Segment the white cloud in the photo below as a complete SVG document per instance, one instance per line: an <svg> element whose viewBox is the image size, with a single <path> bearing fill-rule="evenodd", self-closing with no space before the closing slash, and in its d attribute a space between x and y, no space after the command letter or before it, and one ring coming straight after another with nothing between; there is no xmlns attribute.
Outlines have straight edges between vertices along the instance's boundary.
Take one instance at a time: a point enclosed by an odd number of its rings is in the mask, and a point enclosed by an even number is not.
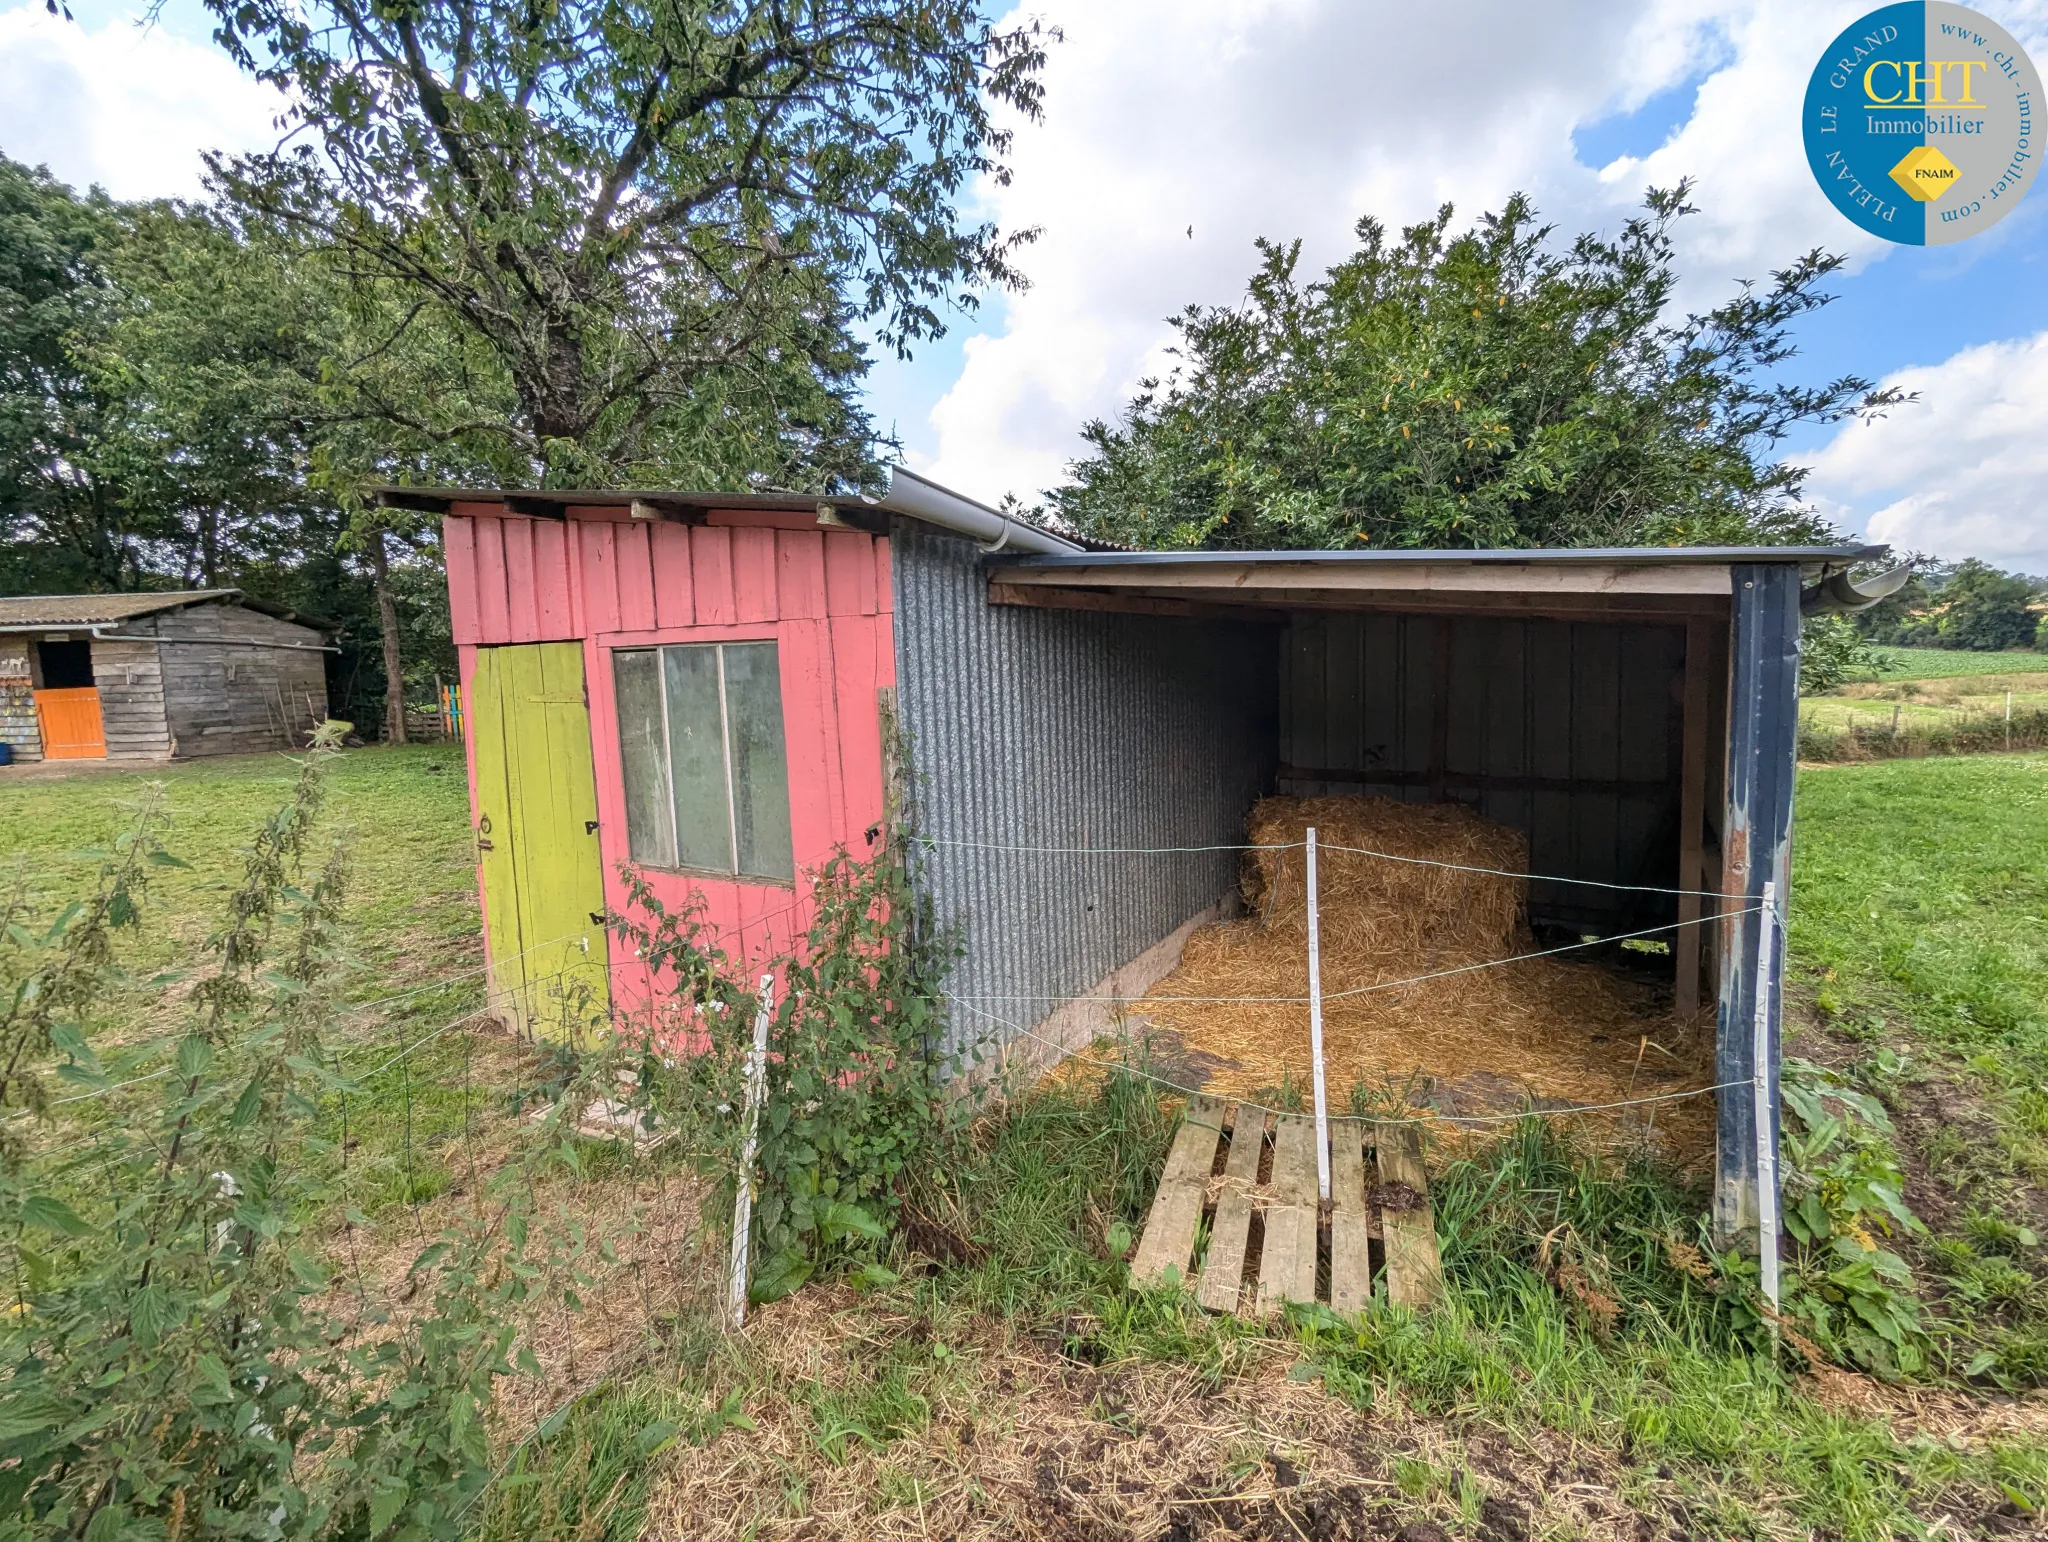
<svg viewBox="0 0 2048 1542"><path fill-rule="evenodd" d="M1701 214L1681 226L1683 303L1698 309L1818 244L1867 264L1884 250L1831 209L1806 168L1797 117L1811 65L1832 36L1869 8L1870 0L1550 0L1478 0L1398 7L1389 0L1054 0L1013 15L1042 15L1066 33L1050 52L1044 125L1020 127L1011 185L981 190L986 210L1006 228L1043 227L1043 238L1023 255L1033 289L1008 301L1002 329L967 339L961 375L932 411L929 437L904 424L910 439L932 443L931 474L978 496L1029 495L1060 480L1087 417L1113 416L1140 378L1163 368L1167 316L1187 304L1234 301L1253 268L1252 237L1304 238L1303 269L1313 274L1347 248L1354 219L1368 211L1397 227L1449 200L1471 216L1523 188L1562 231L1619 225L1649 186L1694 176ZM1575 160L1573 130L1698 78L1693 115L1660 149L1594 169ZM1990 7L2028 42L2041 35L2048 0L2020 0Z"/></svg>
<svg viewBox="0 0 2048 1542"><path fill-rule="evenodd" d="M1871 510L1861 524L1871 539L1952 559L1973 555L2004 568L2048 574L2048 331L2033 337L1966 348L1940 364L1897 371L1883 382L1922 397L1874 424L1846 424L1812 462L1810 489L1823 512L1854 528L1853 509Z"/></svg>
<svg viewBox="0 0 2048 1542"><path fill-rule="evenodd" d="M1639 53L1629 0L1574 0L1571 8L1502 3L1461 20L1444 7L1362 5L1346 0L1126 0L1118 5L1066 4L1046 14L1066 35L1050 49L1044 123L1019 130L1010 186L983 189L988 210L1007 228L1044 228L1023 259L1033 288L1009 300L1003 334L969 339L961 377L935 409L935 476L983 497L1032 492L1057 480L1085 417L1112 414L1139 377L1164 365L1165 317L1190 302L1218 303L1238 296L1254 262L1253 237L1304 238L1304 265L1311 273L1344 251L1355 219L1369 209L1393 225L1423 217L1448 198L1472 210L1520 186L1544 191L1562 170L1599 196L1592 174L1572 164L1571 127L1598 112L1629 73L1639 85L1656 73L1621 68ZM1665 71L1683 69L1682 47L1658 62Z"/></svg>
<svg viewBox="0 0 2048 1542"><path fill-rule="evenodd" d="M276 142L275 120L283 101L277 92L244 76L220 49L124 18L111 19L97 28L47 15L39 0L0 13L0 150L21 163L46 165L55 176L81 190L95 183L117 198L192 197L201 193L202 149L264 149Z"/></svg>

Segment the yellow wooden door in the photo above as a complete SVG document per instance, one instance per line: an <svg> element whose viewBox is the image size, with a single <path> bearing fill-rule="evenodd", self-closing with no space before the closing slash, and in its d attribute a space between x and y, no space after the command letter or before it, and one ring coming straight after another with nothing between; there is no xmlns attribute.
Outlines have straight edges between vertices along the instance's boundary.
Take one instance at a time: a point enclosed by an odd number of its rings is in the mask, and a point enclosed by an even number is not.
<svg viewBox="0 0 2048 1542"><path fill-rule="evenodd" d="M476 828L483 885L492 1003L522 1030L546 1037L575 1040L603 1021L609 1008L607 949L591 736L580 644L554 643L479 648L471 700L477 795Z"/></svg>

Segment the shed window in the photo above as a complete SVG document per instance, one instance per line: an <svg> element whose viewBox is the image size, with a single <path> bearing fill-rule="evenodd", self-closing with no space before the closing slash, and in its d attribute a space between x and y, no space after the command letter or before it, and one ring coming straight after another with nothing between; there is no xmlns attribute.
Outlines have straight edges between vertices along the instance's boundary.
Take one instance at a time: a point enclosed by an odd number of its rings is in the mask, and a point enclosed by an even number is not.
<svg viewBox="0 0 2048 1542"><path fill-rule="evenodd" d="M613 652L630 855L636 863L782 881L794 879L786 760L776 644L765 642L677 646Z"/></svg>

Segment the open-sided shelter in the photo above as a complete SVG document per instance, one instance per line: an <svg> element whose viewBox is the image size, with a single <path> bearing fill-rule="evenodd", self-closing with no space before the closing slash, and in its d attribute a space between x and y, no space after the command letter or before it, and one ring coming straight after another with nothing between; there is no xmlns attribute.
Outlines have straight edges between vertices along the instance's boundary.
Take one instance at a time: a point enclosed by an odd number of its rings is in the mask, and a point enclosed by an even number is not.
<svg viewBox="0 0 2048 1542"><path fill-rule="evenodd" d="M237 589L0 598L0 737L19 759L165 759L300 747L328 713L324 659L334 624L247 596Z"/></svg>
<svg viewBox="0 0 2048 1542"><path fill-rule="evenodd" d="M1699 895L1533 882L1529 918L1584 936L1674 923L1677 1007L1718 1003L1716 1082L1766 1077L1775 1109L1776 1052L1752 1057L1757 992L1776 993L1776 969L1757 970L1755 910L1766 880L1784 892L1790 847L1800 609L1854 603L1845 575L1875 548L1143 553L1088 549L898 471L887 498L387 489L387 502L443 513L453 621L467 701L472 793L494 989L523 1017L545 1018L536 996L573 986L628 1002L649 987L634 958L609 956L603 914L627 909L629 872L671 906L698 895L732 951L765 955L786 946L805 924L806 873L840 847L865 852L884 819L887 724L899 724L932 900L965 941L947 985L955 1034L1022 1047L1081 1044L1106 1025L1099 997L1138 994L1172 967L1181 941L1234 891L1246 810L1263 793L1378 790L1406 799L1459 800L1527 833L1533 873L1723 895L1733 923L1702 924ZM1747 1090L1719 1099L1717 1213L1725 1230L1754 1224L1758 1144Z"/></svg>

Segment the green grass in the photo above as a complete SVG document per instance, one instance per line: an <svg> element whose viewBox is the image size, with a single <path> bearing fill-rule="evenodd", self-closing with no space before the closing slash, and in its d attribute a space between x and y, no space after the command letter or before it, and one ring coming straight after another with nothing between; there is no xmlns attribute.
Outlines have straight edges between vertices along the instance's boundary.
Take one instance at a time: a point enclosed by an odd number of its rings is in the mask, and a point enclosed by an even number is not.
<svg viewBox="0 0 2048 1542"><path fill-rule="evenodd" d="M2016 1380L2048 1377L2048 1278L2039 1247L2021 1244L2016 1227L2048 1235L2040 1193L2048 1180L2048 754L2015 754L1890 761L1801 772L1789 930L1794 967L1811 991L1816 1013L1868 1088L1890 1103L1922 1175L1916 1197L1937 1224L1923 1263L1946 1282L1946 1304L1965 1344L1998 1352Z"/></svg>
<svg viewBox="0 0 2048 1542"><path fill-rule="evenodd" d="M121 947L135 983L101 1003L101 1031L127 1048L112 1070L117 1079L154 1068L184 1024L180 982L158 983L159 971L184 972L198 966L241 873L243 850L262 821L288 800L297 771L287 755L254 755L182 762L132 772L93 768L68 776L0 770L0 882L24 888L33 909L46 916L90 883L100 859L92 854L128 827L152 783L162 787L166 848L190 867L153 869L141 929L123 934ZM333 761L322 831L349 841L352 871L344 922L350 945L341 1007L328 1042L352 1075L371 1070L484 1003L485 992L464 763L459 745L421 745L344 751ZM445 1033L369 1080L366 1095L329 1109L336 1139L347 1129L356 1205L368 1212L431 1198L455 1180L466 1138L491 1102L511 1047L471 1033ZM119 1118L117 1097L77 1112Z"/></svg>
<svg viewBox="0 0 2048 1542"><path fill-rule="evenodd" d="M535 1496L516 1505L523 1537L579 1535L572 1524L532 1525L540 1494L591 1495L593 1459L612 1453L602 1475L635 1509L653 1482L629 1433L696 1423L690 1445L717 1438L705 1412L724 1406L782 1421L776 1438L739 1433L715 1450L684 1455L704 1468L750 1463L755 1477L740 1518L794 1520L850 1459L873 1458L882 1475L864 1499L871 1525L948 1463L944 1409L1002 1407L1002 1374L965 1348L997 1331L1055 1357L1060 1393L1101 1420L1107 1438L1126 1438L1167 1416L1145 1403L1143 1367L1188 1368L1216 1395L1247 1383L1277 1351L1293 1359L1290 1381L1311 1381L1358 1412L1367 1445L1314 1447L1295 1460L1381 1478L1386 1531L1413 1516L1452 1517L1487 1485L1546 1504L1542 1450L1573 1449L1579 1472L1646 1517L1681 1512L1695 1534L1826 1535L1854 1542L1923 1534L1930 1521L2048 1494L2048 1453L2024 1442L1962 1445L1896 1438L1882 1421L1828 1410L1806 1395L1741 1337L1719 1296L1674 1263L1666 1241L1693 1235L1704 1198L1646 1167L1612 1171L1533 1122L1479 1156L1434 1164L1448 1299L1426 1316L1379 1304L1348 1321L1317 1308L1270 1327L1205 1312L1177 1291L1133 1291L1101 1239L1119 1222L1135 1234L1175 1118L1145 1083L1114 1076L1098 1087L1058 1088L1014 1101L937 1160L919 1200L985 1252L974 1263L929 1269L900 1249L890 1260L908 1277L842 1311L827 1335L855 1333L860 1352L828 1375L791 1377L787 1338L820 1331L803 1313L763 1324L766 1339L739 1340L683 1369L650 1369L572 1429L521 1454ZM1563 1244L1620 1307L1597 1321L1544 1265L1544 1237ZM1214 1479L1218 1493L1258 1488L1263 1446ZM1007 1432L993 1415L965 1460L995 1459ZM1482 1483L1465 1454L1478 1447L1496 1453Z"/></svg>
<svg viewBox="0 0 2048 1542"><path fill-rule="evenodd" d="M1800 777L1789 935L1796 964L1825 978L1822 1010L1852 1025L1882 1015L1923 1046L1982 1066L2018 1098L2048 1082L2048 754L1889 762L1805 771Z"/></svg>
<svg viewBox="0 0 2048 1542"><path fill-rule="evenodd" d="M1890 666L1882 674L1859 676L1865 679L1929 679L1986 674L2038 672L2048 668L2048 654L2030 650L1991 652L1905 647L1879 647L1872 650Z"/></svg>
<svg viewBox="0 0 2048 1542"><path fill-rule="evenodd" d="M2048 1452L2026 1445L1895 1438L1881 1422L1824 1410L1752 1351L1716 1293L1683 1269L1668 1244L1695 1240L1705 1197L1651 1168L1596 1166L1534 1125L1480 1155L1431 1164L1450 1299L1426 1318L1380 1307L1347 1324L1313 1313L1271 1329L1205 1314L1174 1293L1130 1292L1107 1238L1140 1230L1175 1115L1142 1082L1117 1079L1014 1101L933 1160L917 1203L967 1243L971 1259L923 1271L900 1243L891 1260L906 1277L853 1309L874 1337L834 1376L791 1380L766 1343L707 1335L694 1319L664 1323L672 1354L594 1391L518 1449L469 1524L483 1537L592 1538L634 1535L666 1462L717 1441L720 1462L751 1449L746 1410L792 1400L806 1443L762 1469L785 1511L851 1462L880 1461L872 1514L921 1505L947 1411L1001 1400L975 1343L997 1331L1047 1345L1114 1411L1124 1366L1187 1366L1209 1386L1241 1385L1276 1350L1362 1414L1391 1403L1455 1442L1503 1434L1516 1450L1563 1438L1592 1454L1620 1500L1655 1516L1680 1503L1694 1534L1807 1532L1856 1539L1922 1534L1933 1519L2048 1498ZM1801 775L1791 918L1794 973L1853 1072L1906 1115L1932 1095L1962 1097L1983 1118L1901 1120L1901 1134L1948 1205L1917 1262L1941 1278L1946 1318L1966 1344L1994 1346L2019 1378L2032 1341L2048 1347L2037 1254L2017 1234L2048 1164L2048 754L1877 763ZM353 1003L339 1049L372 1064L482 1002L462 763L442 747L349 752L335 764L332 819L355 829ZM536 1069L511 1049L452 1033L402 1062L348 1109L360 1206L374 1214L459 1182L466 1138L503 1077ZM204 940L238 873L237 847L288 792L293 768L276 756L159 769L174 822L168 845L194 867L160 874L140 946L149 968L186 959ZM60 780L0 777L0 859L45 903L71 891L95 864L73 850L109 839L146 777L101 773ZM1390 1504L1475 1505L1455 1454L1431 1434L1388 1469ZM1617 1308L1593 1313L1543 1258L1548 1235ZM169 1032L176 1006L150 1009Z"/></svg>
<svg viewBox="0 0 2048 1542"><path fill-rule="evenodd" d="M134 809L150 783L162 785L168 826L164 844L191 867L154 872L149 916L135 963L158 968L186 959L202 944L241 871L241 852L262 820L288 799L297 772L294 761L280 754L186 761L135 772L91 769L65 778L0 768L0 875L25 881L31 902L46 905L88 883L99 862L87 849L105 845L132 822ZM344 919L354 951L349 996L358 1001L407 990L482 964L463 757L458 746L431 745L352 750L337 755L331 773L326 828L352 838L351 894ZM409 1017L450 1015L482 1000L481 984L472 979L407 1005Z"/></svg>

